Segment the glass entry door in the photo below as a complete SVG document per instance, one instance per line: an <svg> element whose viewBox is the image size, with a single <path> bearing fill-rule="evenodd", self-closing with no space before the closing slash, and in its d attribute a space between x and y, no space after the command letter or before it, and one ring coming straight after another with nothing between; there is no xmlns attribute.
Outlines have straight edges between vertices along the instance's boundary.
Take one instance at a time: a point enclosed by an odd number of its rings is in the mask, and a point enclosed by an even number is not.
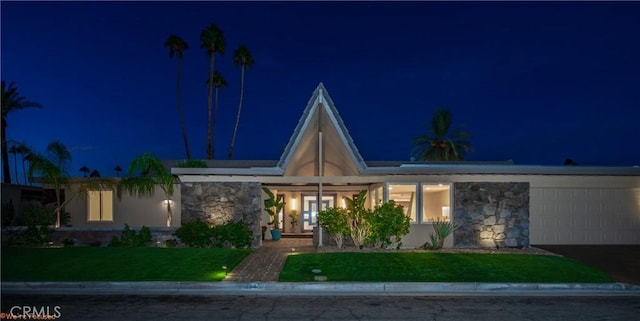
<svg viewBox="0 0 640 321"><path fill-rule="evenodd" d="M317 195L303 195L302 221L302 225L303 231L312 231L313 227L317 225L317 215L319 211L318 208ZM335 195L323 195L321 203L321 210L327 209L327 208L335 206Z"/></svg>

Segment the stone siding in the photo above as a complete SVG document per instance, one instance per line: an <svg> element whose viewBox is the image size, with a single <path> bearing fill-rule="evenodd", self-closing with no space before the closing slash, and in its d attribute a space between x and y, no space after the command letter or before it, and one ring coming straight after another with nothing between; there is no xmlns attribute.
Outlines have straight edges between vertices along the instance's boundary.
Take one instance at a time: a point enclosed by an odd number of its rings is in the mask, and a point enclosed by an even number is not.
<svg viewBox="0 0 640 321"><path fill-rule="evenodd" d="M181 208L182 213L181 218L181 224L198 220L206 222L212 225L220 225L230 221L242 221L250 226L253 233L253 247L258 247L261 243L261 230L262 196L261 182L199 182L195 183L181 183L181 195L182 199Z"/></svg>
<svg viewBox="0 0 640 321"><path fill-rule="evenodd" d="M454 232L454 247L529 247L529 183L523 182L501 182L497 183L485 182L454 183L454 222L460 226Z"/></svg>

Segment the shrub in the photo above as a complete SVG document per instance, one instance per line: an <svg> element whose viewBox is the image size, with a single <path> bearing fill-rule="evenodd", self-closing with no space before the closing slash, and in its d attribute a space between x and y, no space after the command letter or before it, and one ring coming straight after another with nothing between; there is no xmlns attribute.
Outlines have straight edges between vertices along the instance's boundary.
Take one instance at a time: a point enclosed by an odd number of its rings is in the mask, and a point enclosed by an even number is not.
<svg viewBox="0 0 640 321"><path fill-rule="evenodd" d="M367 223L367 217L371 215L371 211L365 207L366 196L367 190L363 190L353 199L345 198L347 205L347 212L349 229L350 235L356 247L362 248L364 245L369 233L369 226Z"/></svg>
<svg viewBox="0 0 640 321"><path fill-rule="evenodd" d="M22 231L20 235L18 243L25 246L33 246L40 247L46 245L50 240L51 233L53 232L49 227L45 226L36 227L35 225L29 225L26 230Z"/></svg>
<svg viewBox="0 0 640 321"><path fill-rule="evenodd" d="M15 225L38 226L42 225L46 226L53 225L55 222L56 217L55 210L52 206L44 206L37 203L28 203L23 206L20 212L20 214L16 219Z"/></svg>
<svg viewBox="0 0 640 321"><path fill-rule="evenodd" d="M401 237L409 233L410 223L410 218L404 214L403 207L400 205L396 205L392 199L391 201L376 207L368 218L368 222L370 227L370 234L368 240L371 243L384 248L394 247L398 249L402 246Z"/></svg>
<svg viewBox="0 0 640 321"><path fill-rule="evenodd" d="M206 168L208 167L205 161L203 160L187 159L189 160L184 160L178 163L176 167L183 168Z"/></svg>
<svg viewBox="0 0 640 321"><path fill-rule="evenodd" d="M452 232L460 226L450 221L441 220L440 218L433 221L433 226L435 233L430 234L431 242L426 242L422 247L425 249L437 250L442 248L444 241Z"/></svg>
<svg viewBox="0 0 640 321"><path fill-rule="evenodd" d="M0 217L1 215L1 226L3 227L11 225L11 224L14 219L15 213L15 209L12 201L10 198L9 202L3 202L1 206Z"/></svg>
<svg viewBox="0 0 640 321"><path fill-rule="evenodd" d="M213 242L213 246L218 247L225 247L246 248L251 246L253 238L253 234L248 225L243 222L235 222L231 221L221 225L212 227Z"/></svg>
<svg viewBox="0 0 640 321"><path fill-rule="evenodd" d="M64 247L72 247L75 243L76 242L72 239L66 238L62 240L62 243Z"/></svg>
<svg viewBox="0 0 640 321"><path fill-rule="evenodd" d="M119 240L115 234L108 246L119 246L136 247L147 246L151 240L152 236L149 228L145 226L142 227L139 232L129 229L131 228L126 224Z"/></svg>
<svg viewBox="0 0 640 321"><path fill-rule="evenodd" d="M211 246L212 243L213 231L206 222L199 221L195 221L191 222L185 223L173 233L181 242L185 244L189 247L206 247Z"/></svg>
<svg viewBox="0 0 640 321"><path fill-rule="evenodd" d="M345 234L349 233L349 222L346 210L339 208L332 207L325 210L319 212L317 216L320 225L334 240L336 243L338 249L342 248L344 237Z"/></svg>

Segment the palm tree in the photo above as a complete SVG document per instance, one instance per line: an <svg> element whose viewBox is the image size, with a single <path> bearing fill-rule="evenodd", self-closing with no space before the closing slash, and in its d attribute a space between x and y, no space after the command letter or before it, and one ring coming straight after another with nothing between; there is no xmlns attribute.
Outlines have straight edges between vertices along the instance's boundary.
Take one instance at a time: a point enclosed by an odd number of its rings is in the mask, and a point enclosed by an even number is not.
<svg viewBox="0 0 640 321"><path fill-rule="evenodd" d="M228 84L226 80L225 80L220 72L216 71L215 70L213 80L213 84L215 88L215 99L213 117L213 121L212 138L211 136L212 144L212 154L215 159L215 136L217 124L218 100L219 92L221 87L226 87Z"/></svg>
<svg viewBox="0 0 640 321"><path fill-rule="evenodd" d="M218 28L215 24L211 24L201 32L200 38L201 40L201 48L205 48L210 59L209 79L214 79L215 54L217 53L223 56L225 48L225 41L223 31ZM216 156L212 153L211 138L211 120L212 106L213 86L213 82L209 81L208 84L208 101L207 136L207 159L212 159Z"/></svg>
<svg viewBox="0 0 640 321"><path fill-rule="evenodd" d="M242 107L244 88L244 78L245 72L249 67L255 63L248 48L244 45L240 45L234 53L233 60L235 66L241 66L241 79L240 96L236 119L236 120L228 152L228 159L232 159L234 145L239 124L240 116Z"/></svg>
<svg viewBox="0 0 640 321"><path fill-rule="evenodd" d="M79 169L84 175L84 177L88 177L88 175L90 171L90 170L86 165L84 166Z"/></svg>
<svg viewBox="0 0 640 321"><path fill-rule="evenodd" d="M120 199L124 191L130 195L140 197L146 196L150 197L154 195L157 185L161 188L165 195L167 210L167 227L171 227L172 218L171 201L174 190L174 184L180 183L179 178L175 175L171 174L163 165L161 161L148 153L146 153L134 159L133 159L130 165L126 176L119 181L117 194Z"/></svg>
<svg viewBox="0 0 640 321"><path fill-rule="evenodd" d="M1 146L1 156L3 167L3 183L11 183L10 170L8 160L8 150L6 138L7 117L9 113L18 110L31 107L38 108L43 107L40 103L29 101L23 96L20 95L16 86L15 82L11 82L7 88L5 81L1 80L1 130L0 134Z"/></svg>
<svg viewBox="0 0 640 321"><path fill-rule="evenodd" d="M12 142L11 146L7 152L14 155L14 170L16 179L16 183L19 184L18 176L17 159L17 154L19 153L17 148L17 144L14 142Z"/></svg>
<svg viewBox="0 0 640 321"><path fill-rule="evenodd" d="M28 156L30 165L28 171L29 178L38 175L42 178L43 182L51 185L55 191L56 197L56 206L55 211L56 215L55 228L60 227L61 220L61 212L64 207L75 198L80 195L87 195L88 191L96 190L113 189L115 186L115 181L107 178L88 178L75 182L72 189L68 169L71 162L71 155L65 145L58 141L53 141L47 145L47 155L31 152ZM67 190L65 202L61 200L61 192L63 189Z"/></svg>
<svg viewBox="0 0 640 321"><path fill-rule="evenodd" d="M177 58L177 101L180 120L187 159L190 159L190 152L186 130L183 109L181 101L181 63L183 55L184 50L188 49L188 43L178 36L171 34L163 45L170 49L169 56L171 59L175 55Z"/></svg>
<svg viewBox="0 0 640 321"><path fill-rule="evenodd" d="M62 208L61 195L61 191L64 187L68 187L69 179L68 168L72 160L71 155L65 145L58 141L52 141L47 147L47 156L35 153L31 155L30 160L29 172L29 177L33 177L34 174L39 174L49 183L53 186L56 196L56 219L55 226L60 227L60 214Z"/></svg>
<svg viewBox="0 0 640 321"><path fill-rule="evenodd" d="M120 165L117 165L114 169L115 173L116 171L117 177L120 177L120 173L122 172L122 169Z"/></svg>
<svg viewBox="0 0 640 321"><path fill-rule="evenodd" d="M439 161L463 161L466 152L473 149L471 144L468 140L472 135L463 130L464 125L460 125L452 129L452 115L449 109L437 109L434 113L429 130L428 134L424 135L418 136L412 140L415 146L414 153L418 159L424 161L434 160Z"/></svg>
<svg viewBox="0 0 640 321"><path fill-rule="evenodd" d="M30 153L31 153L31 149L24 143L18 143L16 146L17 152L22 155L21 156L23 175L24 179L24 183L26 186L27 182L27 177L26 173L25 160L27 160Z"/></svg>

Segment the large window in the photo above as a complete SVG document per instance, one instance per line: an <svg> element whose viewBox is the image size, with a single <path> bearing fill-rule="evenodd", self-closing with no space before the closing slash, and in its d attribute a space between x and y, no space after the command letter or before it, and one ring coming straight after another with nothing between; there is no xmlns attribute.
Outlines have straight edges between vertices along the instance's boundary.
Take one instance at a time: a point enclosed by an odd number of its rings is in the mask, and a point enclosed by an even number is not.
<svg viewBox="0 0 640 321"><path fill-rule="evenodd" d="M449 185L437 184L422 184L422 212L423 222L430 222L439 219L448 221L450 218L450 189Z"/></svg>
<svg viewBox="0 0 640 321"><path fill-rule="evenodd" d="M113 221L113 191L110 190L106 191L88 191L88 221Z"/></svg>
<svg viewBox="0 0 640 321"><path fill-rule="evenodd" d="M389 200L393 200L395 203L403 206L405 215L409 216L412 223L417 223L417 194L418 184L389 184L388 186Z"/></svg>

